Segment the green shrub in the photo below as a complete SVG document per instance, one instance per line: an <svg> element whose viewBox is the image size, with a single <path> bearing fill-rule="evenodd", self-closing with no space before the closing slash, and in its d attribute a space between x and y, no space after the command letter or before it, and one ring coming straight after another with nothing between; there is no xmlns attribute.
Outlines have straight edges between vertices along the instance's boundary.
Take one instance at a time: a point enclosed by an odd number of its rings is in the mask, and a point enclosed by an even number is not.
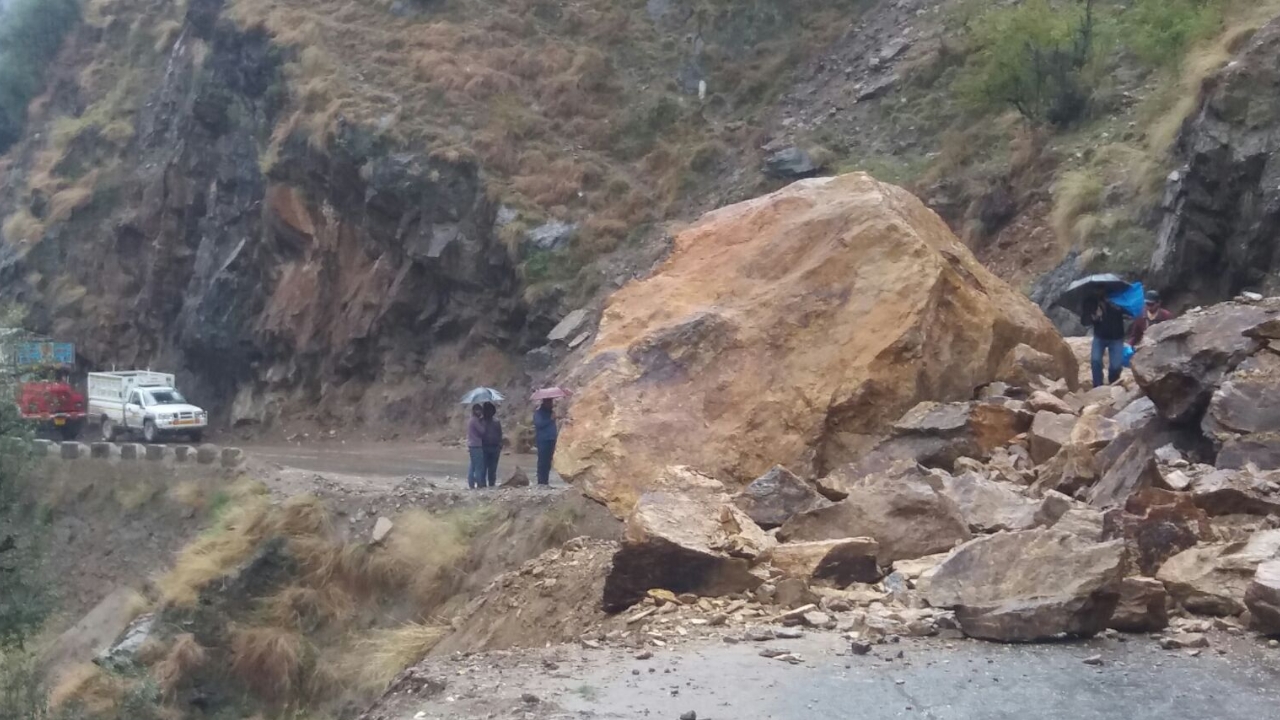
<svg viewBox="0 0 1280 720"><path fill-rule="evenodd" d="M21 135L25 123L27 104L43 88L44 71L56 54L66 33L80 18L79 0L15 0L0 16L0 152L7 150Z"/></svg>
<svg viewBox="0 0 1280 720"><path fill-rule="evenodd" d="M1124 36L1128 45L1142 61L1150 65L1160 67L1175 66L1180 63L1190 45L1211 35L1221 28L1223 19L1221 0L1136 0L1123 16Z"/></svg>
<svg viewBox="0 0 1280 720"><path fill-rule="evenodd" d="M957 89L961 96L980 109L1010 105L1031 121L1066 125L1082 116L1087 108L1093 77L1098 71L1099 18L1093 0L1072 0L1056 3L1045 0L1029 0L1019 5L989 9L967 22L971 54L957 82Z"/></svg>

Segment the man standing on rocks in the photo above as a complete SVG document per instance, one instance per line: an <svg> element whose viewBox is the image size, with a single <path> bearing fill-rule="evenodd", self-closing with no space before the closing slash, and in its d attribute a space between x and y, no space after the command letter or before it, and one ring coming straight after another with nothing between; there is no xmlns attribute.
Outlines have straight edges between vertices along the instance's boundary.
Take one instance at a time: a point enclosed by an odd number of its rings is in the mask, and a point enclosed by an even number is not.
<svg viewBox="0 0 1280 720"><path fill-rule="evenodd" d="M482 405L483 435L483 454L485 475L481 477L479 485L483 487L486 477L488 487L495 487L496 483L498 465L502 447L503 435L500 421L496 417L496 407L493 403L487 402Z"/></svg>
<svg viewBox="0 0 1280 720"><path fill-rule="evenodd" d="M1172 319L1172 313L1162 307L1159 292L1149 290L1146 294L1144 311L1132 324L1129 331L1129 345L1135 348L1140 344L1149 326Z"/></svg>
<svg viewBox="0 0 1280 720"><path fill-rule="evenodd" d="M1107 356L1108 368L1107 383L1114 383L1119 380L1123 367L1125 338L1124 317L1120 309L1108 300L1104 292L1099 290L1085 299L1081 316L1083 324L1093 326L1093 339L1091 357L1092 380L1094 388L1103 386L1103 374L1102 365L1104 352Z"/></svg>
<svg viewBox="0 0 1280 720"><path fill-rule="evenodd" d="M537 483L541 486L549 486L549 478L558 435L558 428L554 414L553 399L543 399L538 408L533 414L533 422L535 430L535 442L537 454Z"/></svg>

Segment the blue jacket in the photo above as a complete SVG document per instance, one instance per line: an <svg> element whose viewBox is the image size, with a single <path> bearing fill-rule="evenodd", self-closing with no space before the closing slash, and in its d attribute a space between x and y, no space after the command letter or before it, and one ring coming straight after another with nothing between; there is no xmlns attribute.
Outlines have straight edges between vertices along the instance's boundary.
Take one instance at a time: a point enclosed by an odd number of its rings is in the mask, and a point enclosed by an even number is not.
<svg viewBox="0 0 1280 720"><path fill-rule="evenodd" d="M555 418L552 411L539 408L533 414L533 422L535 430L535 442L543 442L556 440L558 436L558 430Z"/></svg>

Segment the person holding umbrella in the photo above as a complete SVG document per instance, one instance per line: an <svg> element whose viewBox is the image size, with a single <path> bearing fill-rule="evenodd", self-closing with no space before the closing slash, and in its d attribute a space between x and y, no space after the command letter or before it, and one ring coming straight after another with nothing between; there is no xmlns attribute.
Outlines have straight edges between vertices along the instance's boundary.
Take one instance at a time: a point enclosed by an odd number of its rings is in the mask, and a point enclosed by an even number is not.
<svg viewBox="0 0 1280 720"><path fill-rule="evenodd" d="M1120 379L1124 362L1125 330L1124 315L1120 309L1108 299L1106 292L1098 288L1084 300L1081 317L1084 324L1093 326L1093 340L1091 354L1092 385L1096 388L1103 386L1103 356L1106 355L1107 364L1107 383L1115 383Z"/></svg>
<svg viewBox="0 0 1280 720"><path fill-rule="evenodd" d="M469 455L469 466L467 480L469 488L474 489L483 486L485 471L485 461L483 448L484 442L484 423L482 415L482 405L473 403L471 411L471 417L467 426L467 440Z"/></svg>
<svg viewBox="0 0 1280 720"><path fill-rule="evenodd" d="M482 448L485 468L485 476L489 488L495 487L496 483L498 465L501 454L503 438L501 423L496 417L496 406L491 402L485 402L482 406L482 419L484 424Z"/></svg>
<svg viewBox="0 0 1280 720"><path fill-rule="evenodd" d="M501 451L502 439L501 423L496 418L496 409L495 404L504 400L504 396L497 390L485 387L477 387L465 394L461 402L472 407L472 416L468 423L468 445L470 461L468 476L468 486L474 488L487 486L492 487L496 484L497 466Z"/></svg>
<svg viewBox="0 0 1280 720"><path fill-rule="evenodd" d="M548 486L558 435L558 427L554 412L554 399L566 397L570 394L561 388L548 388L534 393L533 400L538 401L539 405L532 415L535 432L535 445L537 453L537 483L541 486Z"/></svg>

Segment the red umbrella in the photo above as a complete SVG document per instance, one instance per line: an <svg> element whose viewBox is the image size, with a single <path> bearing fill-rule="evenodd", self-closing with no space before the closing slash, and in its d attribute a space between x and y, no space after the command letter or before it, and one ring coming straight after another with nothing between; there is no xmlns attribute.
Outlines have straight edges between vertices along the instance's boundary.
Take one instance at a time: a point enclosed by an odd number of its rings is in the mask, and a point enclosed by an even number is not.
<svg viewBox="0 0 1280 720"><path fill-rule="evenodd" d="M538 401L548 399L558 399L570 397L572 393L564 388L558 387L550 387L536 391L532 396L531 400Z"/></svg>

